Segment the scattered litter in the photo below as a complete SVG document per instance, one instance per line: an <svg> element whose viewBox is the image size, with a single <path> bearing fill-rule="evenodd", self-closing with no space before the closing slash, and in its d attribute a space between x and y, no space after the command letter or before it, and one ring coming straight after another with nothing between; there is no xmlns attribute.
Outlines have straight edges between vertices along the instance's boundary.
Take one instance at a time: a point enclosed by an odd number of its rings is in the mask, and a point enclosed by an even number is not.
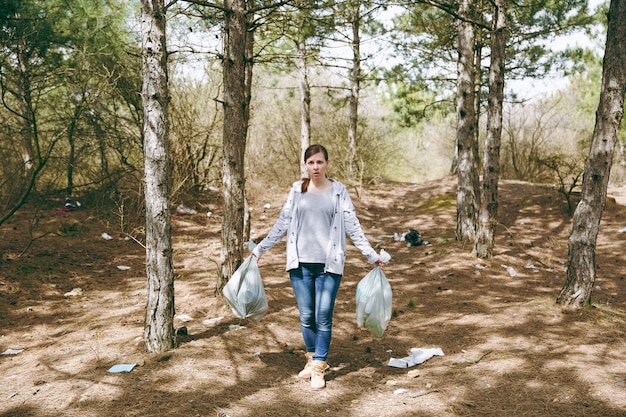
<svg viewBox="0 0 626 417"><path fill-rule="evenodd" d="M229 324L229 331L241 330L247 328L244 326L231 324L230 326Z"/></svg>
<svg viewBox="0 0 626 417"><path fill-rule="evenodd" d="M431 244L422 238L417 230L410 228L408 231L402 234L394 233L394 240L399 241L406 241L408 246L430 246Z"/></svg>
<svg viewBox="0 0 626 417"><path fill-rule="evenodd" d="M533 271L531 272L539 272L539 270L534 264L530 263L529 263L524 266L525 269L529 269Z"/></svg>
<svg viewBox="0 0 626 417"><path fill-rule="evenodd" d="M56 214L59 215L65 214L69 212L74 211L81 207L81 203L78 201L72 202L72 198L66 198L65 201L64 207L57 211Z"/></svg>
<svg viewBox="0 0 626 417"><path fill-rule="evenodd" d="M118 364L113 366L107 371L110 373L127 373L133 370L133 368L137 365L135 364Z"/></svg>
<svg viewBox="0 0 626 417"><path fill-rule="evenodd" d="M178 214L183 215L192 215L197 213L197 211L196 210L185 207L183 204L181 204L177 207L176 211Z"/></svg>
<svg viewBox="0 0 626 417"><path fill-rule="evenodd" d="M65 297L77 296L82 294L83 292L84 291L80 288L73 288L72 290L64 294Z"/></svg>
<svg viewBox="0 0 626 417"><path fill-rule="evenodd" d="M438 392L438 389L423 389L416 392L407 390L408 389L401 388L400 389L396 389L393 393L395 395L403 395L408 397L415 398L426 395L433 392Z"/></svg>
<svg viewBox="0 0 626 417"><path fill-rule="evenodd" d="M517 274L516 270L511 266L503 265L501 265L502 267L506 269L508 273L511 277L515 277Z"/></svg>
<svg viewBox="0 0 626 417"><path fill-rule="evenodd" d="M263 208L266 209L270 209L271 207L272 206L268 203L264 205Z"/></svg>
<svg viewBox="0 0 626 417"><path fill-rule="evenodd" d="M176 318L184 322L188 322L193 320L194 319L190 316L185 314L180 314L182 315L177 315Z"/></svg>
<svg viewBox="0 0 626 417"><path fill-rule="evenodd" d="M114 238L113 237L105 232L106 233L102 233L101 237L106 240L110 240Z"/></svg>
<svg viewBox="0 0 626 417"><path fill-rule="evenodd" d="M400 368L405 368L414 366L422 363L434 356L445 356L441 348L410 348L411 355L404 358L398 359L394 358L390 358L388 366Z"/></svg>
<svg viewBox="0 0 626 417"><path fill-rule="evenodd" d="M15 355L20 353L24 351L24 349L10 349L10 348L1 353L3 354L1 355Z"/></svg>
<svg viewBox="0 0 626 417"><path fill-rule="evenodd" d="M205 325L212 325L216 324L223 319L223 316L220 316L220 317L204 320L201 322Z"/></svg>
<svg viewBox="0 0 626 417"><path fill-rule="evenodd" d="M132 269L131 268L130 266L119 265L118 264L117 269L124 271Z"/></svg>
<svg viewBox="0 0 626 417"><path fill-rule="evenodd" d="M622 233L626 232L626 227L624 227L620 229L617 231L620 233Z"/></svg>
<svg viewBox="0 0 626 417"><path fill-rule="evenodd" d="M476 264L475 267L477 269L484 269L487 267L484 265L480 264Z"/></svg>
<svg viewBox="0 0 626 417"><path fill-rule="evenodd" d="M210 211L208 212L207 213L207 217L211 217L212 216L212 212Z"/></svg>

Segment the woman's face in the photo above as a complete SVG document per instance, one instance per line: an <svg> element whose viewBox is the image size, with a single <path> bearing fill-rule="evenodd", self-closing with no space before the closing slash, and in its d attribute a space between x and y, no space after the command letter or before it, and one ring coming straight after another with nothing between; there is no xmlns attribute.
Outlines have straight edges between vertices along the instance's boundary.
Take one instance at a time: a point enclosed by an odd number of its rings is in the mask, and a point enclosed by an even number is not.
<svg viewBox="0 0 626 417"><path fill-rule="evenodd" d="M323 153L319 152L309 157L305 162L306 169L310 179L325 178L325 173L329 163L325 158Z"/></svg>

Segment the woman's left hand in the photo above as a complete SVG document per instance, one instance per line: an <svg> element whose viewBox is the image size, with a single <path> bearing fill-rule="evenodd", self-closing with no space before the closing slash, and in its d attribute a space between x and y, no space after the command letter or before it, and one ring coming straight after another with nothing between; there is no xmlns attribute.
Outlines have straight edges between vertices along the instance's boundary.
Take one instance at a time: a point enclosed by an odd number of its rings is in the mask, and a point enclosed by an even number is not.
<svg viewBox="0 0 626 417"><path fill-rule="evenodd" d="M382 268L384 264L384 262L380 259L379 259L372 264L372 268L378 267L377 266Z"/></svg>

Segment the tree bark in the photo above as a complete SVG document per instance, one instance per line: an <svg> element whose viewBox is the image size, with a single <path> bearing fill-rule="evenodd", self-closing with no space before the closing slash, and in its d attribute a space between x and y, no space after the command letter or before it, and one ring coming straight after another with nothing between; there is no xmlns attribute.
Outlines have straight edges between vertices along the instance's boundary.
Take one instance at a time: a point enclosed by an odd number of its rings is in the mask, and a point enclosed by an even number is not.
<svg viewBox="0 0 626 417"><path fill-rule="evenodd" d="M491 39L491 57L489 79L488 115L483 164L483 178L481 200L476 238L473 254L481 258L489 258L493 256L494 241L497 222L499 169L504 92L504 81L505 59L507 37L506 0L496 0Z"/></svg>
<svg viewBox="0 0 626 417"><path fill-rule="evenodd" d="M144 343L147 352L162 352L175 348L175 334L173 325L174 309L174 277L172 263L170 197L171 167L168 137L168 98L166 35L166 21L164 0L142 0L142 63L143 81L142 94L144 125L143 130L144 142L146 224L146 251L147 301L144 331Z"/></svg>
<svg viewBox="0 0 626 417"><path fill-rule="evenodd" d="M456 238L461 241L474 241L476 232L476 217L478 196L480 192L475 141L476 141L475 130L476 113L474 105L475 87L474 50L474 28L470 19L473 6L473 0L462 0L459 5L459 15L462 19L458 21L457 104L457 128L456 132L457 154L457 175L458 179L457 192L457 213Z"/></svg>
<svg viewBox="0 0 626 417"><path fill-rule="evenodd" d="M601 218L606 201L607 189L613 157L616 145L619 126L624 113L624 96L626 92L626 0L611 0L608 15L608 27L604 58L601 91L589 156L583 177L581 198L574 213L568 244L568 265L566 282L556 299L557 303L579 307L591 304L592 291L596 276L595 257L596 244Z"/></svg>
<svg viewBox="0 0 626 417"><path fill-rule="evenodd" d="M222 226L221 275L218 279L216 291L220 293L223 286L241 264L243 260L243 241L245 206L245 186L244 163L247 134L250 96L248 87L251 82L251 57L247 57L247 51L251 49L252 41L248 36L253 36L248 30L245 0L226 0L225 6L224 69L224 101L223 156L223 179L224 213Z"/></svg>
<svg viewBox="0 0 626 417"><path fill-rule="evenodd" d="M307 177L307 172L303 163L304 153L310 144L311 132L311 115L310 111L311 95L310 87L308 79L308 65L307 58L306 41L303 39L298 45L298 82L300 94L301 116L300 131L301 129L300 138L301 150L300 161L301 177Z"/></svg>
<svg viewBox="0 0 626 417"><path fill-rule="evenodd" d="M351 23L352 31L352 39L351 43L352 55L352 68L350 76L349 118L348 141L348 169L350 178L354 177L356 173L356 143L358 124L358 114L361 76L360 36L360 3L354 4L353 18Z"/></svg>

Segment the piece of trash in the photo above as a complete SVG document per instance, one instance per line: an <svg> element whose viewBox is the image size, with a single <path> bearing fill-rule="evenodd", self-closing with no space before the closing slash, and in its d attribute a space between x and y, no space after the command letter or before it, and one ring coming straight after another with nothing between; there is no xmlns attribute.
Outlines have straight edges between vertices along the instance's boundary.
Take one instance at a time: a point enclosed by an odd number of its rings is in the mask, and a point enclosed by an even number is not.
<svg viewBox="0 0 626 417"><path fill-rule="evenodd" d="M1 353L3 354L1 355L15 355L20 353L24 351L24 349L10 349L10 348Z"/></svg>
<svg viewBox="0 0 626 417"><path fill-rule="evenodd" d="M501 265L507 270L508 274L512 277L515 277L517 274L516 270L513 267L505 265Z"/></svg>
<svg viewBox="0 0 626 417"><path fill-rule="evenodd" d="M177 209L176 210L178 214L185 215L185 214L190 215L196 214L197 212L196 210L188 208L181 204L177 207Z"/></svg>
<svg viewBox="0 0 626 417"><path fill-rule="evenodd" d="M78 201L72 202L72 198L66 198L65 201L64 207L56 212L57 215L65 214L69 212L74 211L81 207L81 203Z"/></svg>
<svg viewBox="0 0 626 417"><path fill-rule="evenodd" d="M539 270L535 265L531 263L527 263L524 267L526 269L530 269L534 272L539 272Z"/></svg>
<svg viewBox="0 0 626 417"><path fill-rule="evenodd" d="M76 296L81 295L83 292L84 291L80 288L73 288L72 290L64 294L65 297Z"/></svg>
<svg viewBox="0 0 626 417"><path fill-rule="evenodd" d="M272 206L268 203L264 205L263 208L266 209L270 209L271 207Z"/></svg>
<svg viewBox="0 0 626 417"><path fill-rule="evenodd" d="M434 356L445 356L441 348L410 348L411 355L400 359L390 358L388 365L389 366L400 368L405 368L417 365L422 363Z"/></svg>
<svg viewBox="0 0 626 417"><path fill-rule="evenodd" d="M114 238L113 237L105 232L106 233L102 233L101 237L106 240L110 240Z"/></svg>
<svg viewBox="0 0 626 417"><path fill-rule="evenodd" d="M223 319L223 316L220 316L220 317L204 320L201 322L205 325L213 325L217 323Z"/></svg>
<svg viewBox="0 0 626 417"><path fill-rule="evenodd" d="M229 326L229 331L240 330L247 328L244 326L232 324L230 325Z"/></svg>
<svg viewBox="0 0 626 417"><path fill-rule="evenodd" d="M131 268L130 266L119 265L118 264L117 269L124 271L132 269Z"/></svg>
<svg viewBox="0 0 626 417"><path fill-rule="evenodd" d="M477 269L484 269L487 267L484 265L480 264L476 264L475 267Z"/></svg>
<svg viewBox="0 0 626 417"><path fill-rule="evenodd" d="M400 395L408 392L408 390L403 388L399 389L397 389L392 393L395 395Z"/></svg>
<svg viewBox="0 0 626 417"><path fill-rule="evenodd" d="M184 322L188 322L193 320L194 319L190 316L185 314L180 314L182 315L177 315L176 318Z"/></svg>
<svg viewBox="0 0 626 417"><path fill-rule="evenodd" d="M428 241L426 241L422 238L417 230L410 228L408 231L402 234L394 233L393 238L397 241L406 241L408 246L432 246Z"/></svg>
<svg viewBox="0 0 626 417"><path fill-rule="evenodd" d="M408 242L408 246L419 246L425 243L424 242L424 241L417 230L413 229L409 229L409 230L404 236L404 241Z"/></svg>
<svg viewBox="0 0 626 417"><path fill-rule="evenodd" d="M135 364L118 364L113 366L107 371L110 373L127 373L133 370L133 368L137 365Z"/></svg>
<svg viewBox="0 0 626 417"><path fill-rule="evenodd" d="M622 233L626 232L626 227L624 227L620 229L617 231L620 233Z"/></svg>

